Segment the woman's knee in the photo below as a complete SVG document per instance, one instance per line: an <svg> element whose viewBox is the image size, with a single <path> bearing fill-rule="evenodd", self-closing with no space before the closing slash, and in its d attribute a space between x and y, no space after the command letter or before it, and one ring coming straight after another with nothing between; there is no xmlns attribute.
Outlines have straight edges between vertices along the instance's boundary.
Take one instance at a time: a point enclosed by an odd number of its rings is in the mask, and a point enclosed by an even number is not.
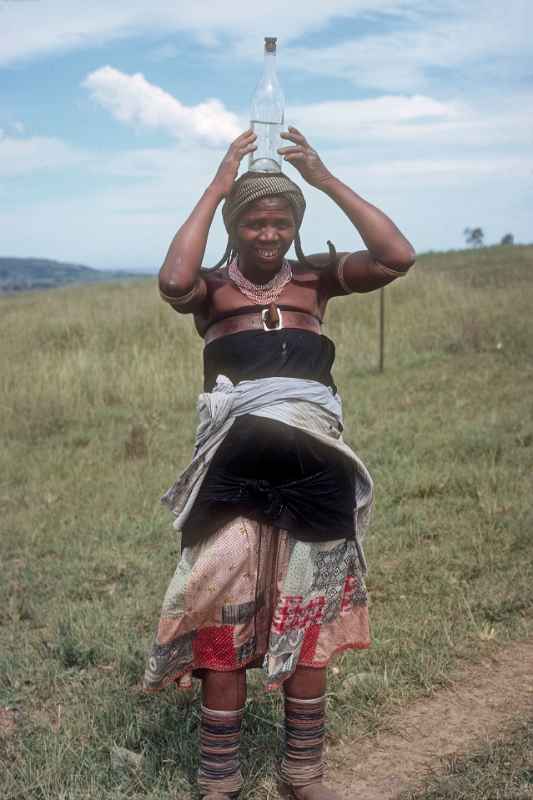
<svg viewBox="0 0 533 800"><path fill-rule="evenodd" d="M327 674L326 668L297 667L293 674L284 684L284 690L286 695L301 699L313 699L321 696L326 692Z"/></svg>
<svg viewBox="0 0 533 800"><path fill-rule="evenodd" d="M202 677L202 701L205 706L214 710L230 710L241 708L244 704L246 700L246 674L245 670L238 670L226 672L222 672L206 669Z"/></svg>

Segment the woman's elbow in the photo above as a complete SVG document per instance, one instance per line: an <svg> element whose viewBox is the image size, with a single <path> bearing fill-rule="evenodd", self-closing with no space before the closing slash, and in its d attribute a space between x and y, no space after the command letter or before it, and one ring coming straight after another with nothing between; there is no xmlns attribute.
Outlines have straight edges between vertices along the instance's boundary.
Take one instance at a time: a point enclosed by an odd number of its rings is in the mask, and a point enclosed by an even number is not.
<svg viewBox="0 0 533 800"><path fill-rule="evenodd" d="M379 259L380 263L391 270L401 273L407 272L414 264L416 260L416 252L409 243L406 246L395 249L386 255L388 257Z"/></svg>
<svg viewBox="0 0 533 800"><path fill-rule="evenodd" d="M401 260L398 266L406 270L410 269L416 262L416 252L413 247L409 244L405 251L402 255Z"/></svg>
<svg viewBox="0 0 533 800"><path fill-rule="evenodd" d="M161 271L159 275L159 289L162 294L173 297L178 297L187 294L191 289L195 281L185 278L175 277L177 276L169 277L165 275Z"/></svg>

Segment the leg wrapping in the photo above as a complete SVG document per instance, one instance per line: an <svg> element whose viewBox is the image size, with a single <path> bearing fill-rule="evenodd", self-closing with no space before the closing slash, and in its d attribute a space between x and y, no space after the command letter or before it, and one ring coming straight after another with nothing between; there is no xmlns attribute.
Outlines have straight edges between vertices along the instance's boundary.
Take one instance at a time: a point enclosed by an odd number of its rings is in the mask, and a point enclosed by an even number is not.
<svg viewBox="0 0 533 800"><path fill-rule="evenodd" d="M238 792L242 784L239 757L240 733L244 708L230 711L213 710L201 705L200 751L200 765L198 773L198 785L203 795L210 793L231 794Z"/></svg>
<svg viewBox="0 0 533 800"><path fill-rule="evenodd" d="M325 696L307 700L303 700L285 696L285 752L281 767L281 777L289 785L295 787L301 787L321 781L324 772L323 753L325 730Z"/></svg>

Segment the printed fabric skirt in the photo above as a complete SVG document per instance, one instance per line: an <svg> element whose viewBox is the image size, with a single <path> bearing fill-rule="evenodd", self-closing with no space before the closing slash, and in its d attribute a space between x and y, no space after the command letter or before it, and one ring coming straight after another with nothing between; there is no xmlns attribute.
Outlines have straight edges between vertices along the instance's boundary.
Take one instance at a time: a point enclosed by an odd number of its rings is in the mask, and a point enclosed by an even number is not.
<svg viewBox="0 0 533 800"><path fill-rule="evenodd" d="M304 542L294 539L289 532L252 519L237 517L218 530L205 541L184 550L165 596L156 637L148 658L144 681L145 691L157 691L174 682L179 689L192 687L191 675L202 676L202 670L228 671L252 667L264 667L267 690L277 689L299 666L320 668L326 666L334 654L349 649L361 649L369 647L368 599L354 541L341 539L318 542Z"/></svg>

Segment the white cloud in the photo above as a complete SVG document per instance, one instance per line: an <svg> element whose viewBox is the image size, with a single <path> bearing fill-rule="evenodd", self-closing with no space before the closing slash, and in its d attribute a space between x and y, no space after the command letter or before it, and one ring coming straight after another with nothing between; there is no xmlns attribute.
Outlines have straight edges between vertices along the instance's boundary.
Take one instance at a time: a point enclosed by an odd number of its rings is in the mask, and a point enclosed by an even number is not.
<svg viewBox="0 0 533 800"><path fill-rule="evenodd" d="M159 178L182 167L183 153L175 147L167 148L143 148L120 152L101 157L99 161L94 164L94 170L111 176L147 179L154 178ZM194 154L195 159L201 154L196 150Z"/></svg>
<svg viewBox="0 0 533 800"><path fill-rule="evenodd" d="M289 107L287 114L288 124L294 124L314 142L318 140L321 148L334 143L340 146L351 144L352 159L385 148L383 159L397 159L402 150L409 148L412 155L431 159L468 152L475 157L480 148L496 157L500 156L502 150L529 153L532 141L530 116L533 94L524 93L500 98L497 104L492 98L483 98L475 104L468 104L462 99L456 98L443 102L431 97L391 95L359 101L336 101Z"/></svg>
<svg viewBox="0 0 533 800"><path fill-rule="evenodd" d="M468 4L458 0L449 0L440 4L425 4L425 13L416 15L413 24L401 29L351 39L322 48L288 47L283 50L283 62L289 68L345 79L357 86L385 91L420 91L433 81L432 70L460 68L465 83L475 83L490 75L495 79L500 78L511 59L529 59L531 33L533 22L533 7L528 0L514 0L504 5L488 0L472 0Z"/></svg>
<svg viewBox="0 0 533 800"><path fill-rule="evenodd" d="M459 104L443 103L433 98L419 95L410 96L394 95L387 95L371 99L347 101L333 101L297 106L291 106L289 110L290 124L312 131L313 135L332 141L353 140L354 136L371 135L390 137L392 126L409 128L413 123L429 120L439 122L456 119L460 115Z"/></svg>
<svg viewBox="0 0 533 800"><path fill-rule="evenodd" d="M451 157L447 159L411 159L373 163L364 166L358 170L370 177L378 176L390 179L399 178L418 179L422 177L424 184L436 186L442 181L447 183L462 184L465 178L469 176L512 178L522 178L533 170L533 157L526 161L521 158L506 157L494 158L480 158L476 159L468 158L459 159Z"/></svg>
<svg viewBox="0 0 533 800"><path fill-rule="evenodd" d="M200 46L215 49L217 58L246 61L260 59L262 35L272 30L273 20L280 29L281 56L283 68L347 80L358 86L386 92L427 93L435 78L434 70L456 70L455 79L464 79L465 86L491 80L496 82L523 72L529 58L533 11L531 0L513 0L503 5L487 0L386 0L306 0L305 5L278 0L259 5L237 0L228 4L213 0L194 3L168 3L156 0L148 6L141 0L94 0L89 4L74 0L56 0L53 4L13 2L1 4L2 36L0 40L0 64L11 64L50 53L87 48L137 36L164 36L166 43L152 49L153 59L173 58L176 54L172 34L191 33ZM383 33L359 36L327 46L299 47L291 44L306 34L319 31L336 19L366 20L380 14L398 23L393 27L384 24Z"/></svg>
<svg viewBox="0 0 533 800"><path fill-rule="evenodd" d="M151 61L158 62L175 59L179 53L178 47L175 44L167 43L151 49L148 54L148 57Z"/></svg>
<svg viewBox="0 0 533 800"><path fill-rule="evenodd" d="M423 0L327 0L306 0L305 10L299 2L288 3L284 0L271 0L266 4L251 3L244 0L223 3L218 0L204 0L194 3L169 3L165 0L154 0L149 4L141 0L92 0L91 4L77 0L55 0L54 4L45 2L31 3L15 2L3 3L1 8L2 36L0 43L0 64L8 64L48 53L79 49L145 33L168 35L179 31L193 33L203 45L212 46L220 34L246 43L255 40L254 49L265 33L272 30L273 21L283 30L284 41L299 37L308 31L317 30L337 15L350 15L381 10L392 11L421 4Z"/></svg>
<svg viewBox="0 0 533 800"><path fill-rule="evenodd" d="M26 175L46 170L50 171L65 168L69 168L91 160L91 156L87 153L76 148L57 138L45 137L15 138L4 136L0 138L0 174L4 177L12 177L20 175Z"/></svg>
<svg viewBox="0 0 533 800"><path fill-rule="evenodd" d="M217 37L212 31L206 30L198 30L195 35L197 42L204 47L209 48L215 48L220 43Z"/></svg>
<svg viewBox="0 0 533 800"><path fill-rule="evenodd" d="M102 268L159 267L172 238L212 179L222 155L214 149L197 147L186 150L176 147L157 150L132 151L119 156L103 153L74 174L83 190L65 198L56 183L44 199L28 198L22 209L11 209L6 197L0 210L1 249L3 253L39 255L82 263ZM220 257L225 247L225 233L221 219L218 214L210 238L210 258ZM98 172L106 175L105 183L99 186L95 178ZM113 180L113 176L132 178L126 182ZM98 231L98 236L87 236L87 230ZM62 221L60 233L57 228L57 219ZM92 179L85 181L87 169Z"/></svg>
<svg viewBox="0 0 533 800"><path fill-rule="evenodd" d="M109 66L105 66L89 74L82 84L90 91L93 98L119 121L169 133L177 138L196 141L215 146L229 142L241 132L238 118L226 109L218 99L211 99L192 107L185 106L178 100L157 86L148 82L142 74L127 75Z"/></svg>
<svg viewBox="0 0 533 800"><path fill-rule="evenodd" d="M91 164L92 171L110 176L140 179L137 185L150 186L154 181L164 194L163 186L170 185L175 197L181 196L184 184L189 186L189 181L201 183L201 176L205 176L206 183L214 174L223 155L223 149L218 150L199 146L193 143L186 148L178 146L159 148L140 148L114 153L103 154Z"/></svg>

